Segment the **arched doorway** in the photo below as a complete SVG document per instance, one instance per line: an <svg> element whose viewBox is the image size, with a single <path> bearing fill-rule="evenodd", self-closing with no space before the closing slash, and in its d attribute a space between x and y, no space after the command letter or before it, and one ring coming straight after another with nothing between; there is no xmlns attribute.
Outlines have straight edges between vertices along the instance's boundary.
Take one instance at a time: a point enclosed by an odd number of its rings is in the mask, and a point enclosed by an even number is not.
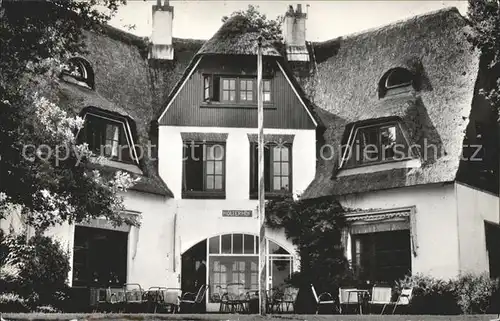
<svg viewBox="0 0 500 321"><path fill-rule="evenodd" d="M182 256L182 279L183 291L193 291L188 285L193 284L193 279L199 279L201 262L205 259L206 284L209 285L206 298L208 311L219 309L220 296L225 292L228 284L237 283L243 284L244 288L248 290L257 290L259 285L258 278L259 237L255 235L238 233L233 233L214 236L200 242L185 252ZM266 249L267 289L282 287L293 271L293 259L292 254L277 243L268 239ZM196 262L200 262L196 270Z"/></svg>

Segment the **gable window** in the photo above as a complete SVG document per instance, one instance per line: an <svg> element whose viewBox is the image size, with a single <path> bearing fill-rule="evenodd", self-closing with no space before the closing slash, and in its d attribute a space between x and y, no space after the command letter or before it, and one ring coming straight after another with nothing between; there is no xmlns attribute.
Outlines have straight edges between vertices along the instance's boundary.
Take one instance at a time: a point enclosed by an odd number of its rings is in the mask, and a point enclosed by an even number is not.
<svg viewBox="0 0 500 321"><path fill-rule="evenodd" d="M379 98L382 98L388 95L396 94L413 90L414 80L414 75L408 70L404 68L395 68L388 71L382 78L379 84Z"/></svg>
<svg viewBox="0 0 500 321"><path fill-rule="evenodd" d="M352 130L353 138L343 150L343 157L342 164L346 164L347 167L377 163L388 161L404 160L408 159L411 155L408 144L404 137L399 122L381 124L357 127Z"/></svg>
<svg viewBox="0 0 500 321"><path fill-rule="evenodd" d="M183 148L183 190L182 194L183 198L225 198L225 143L210 142L212 143L191 141L184 141Z"/></svg>
<svg viewBox="0 0 500 321"><path fill-rule="evenodd" d="M94 88L94 74L91 66L89 62L82 58L78 58L70 58L66 63L62 73L62 76L64 80L92 89Z"/></svg>
<svg viewBox="0 0 500 321"><path fill-rule="evenodd" d="M254 101L253 79L240 79L240 101Z"/></svg>
<svg viewBox="0 0 500 321"><path fill-rule="evenodd" d="M236 79L222 79L222 101L229 101L233 102L236 101Z"/></svg>
<svg viewBox="0 0 500 321"><path fill-rule="evenodd" d="M121 121L102 116L91 114L86 114L84 127L80 134L80 141L88 143L89 148L94 154L122 162L132 162L134 158L133 152L131 146L130 139L127 134L125 123Z"/></svg>
<svg viewBox="0 0 500 321"><path fill-rule="evenodd" d="M255 104L257 101L257 82L255 78L249 77L222 77L214 75L203 75L203 102L215 102L241 104ZM272 101L271 86L271 80L266 78L263 82L263 102L268 103Z"/></svg>
<svg viewBox="0 0 500 321"><path fill-rule="evenodd" d="M266 144L264 147L264 172L265 192L271 195L274 194L286 194L291 192L291 156L292 146L289 144ZM251 167L250 172L251 176L250 185L250 194L252 198L256 196L258 192L259 181L258 180L258 170L259 156L257 143L251 143L250 146Z"/></svg>

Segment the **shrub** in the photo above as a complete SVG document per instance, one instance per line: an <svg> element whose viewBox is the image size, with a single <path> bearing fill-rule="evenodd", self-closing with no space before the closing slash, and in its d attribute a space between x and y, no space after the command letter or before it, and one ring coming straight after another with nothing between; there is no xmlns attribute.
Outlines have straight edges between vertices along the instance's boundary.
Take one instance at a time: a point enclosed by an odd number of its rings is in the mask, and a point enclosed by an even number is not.
<svg viewBox="0 0 500 321"><path fill-rule="evenodd" d="M63 250L58 242L49 237L38 235L32 237L26 245L26 236L22 234L18 235L11 234L4 237L2 243L8 250L7 255L0 264L3 269L11 265L19 269L17 282L11 285L10 289L24 299L29 306L34 307L40 305L51 305L57 307L61 305L61 293L67 292L67 286L66 282L70 267L68 254ZM6 281L3 277L1 281Z"/></svg>
<svg viewBox="0 0 500 321"><path fill-rule="evenodd" d="M453 281L447 281L420 274L415 274L417 275L408 276L396 283L395 292L396 297L401 293L401 289L407 287L413 287L413 294L411 306L411 311L417 314L442 314L446 315L453 314L459 314L460 310L455 295L455 285Z"/></svg>
<svg viewBox="0 0 500 321"><path fill-rule="evenodd" d="M494 309L495 297L499 291L499 280L491 279L488 274L482 273L484 274L476 275L471 273L467 273L460 276L456 281L456 292L457 302L464 314L474 314L490 312Z"/></svg>
<svg viewBox="0 0 500 321"><path fill-rule="evenodd" d="M14 293L0 293L0 312L9 312L13 313L26 312L28 311L25 300L18 295Z"/></svg>

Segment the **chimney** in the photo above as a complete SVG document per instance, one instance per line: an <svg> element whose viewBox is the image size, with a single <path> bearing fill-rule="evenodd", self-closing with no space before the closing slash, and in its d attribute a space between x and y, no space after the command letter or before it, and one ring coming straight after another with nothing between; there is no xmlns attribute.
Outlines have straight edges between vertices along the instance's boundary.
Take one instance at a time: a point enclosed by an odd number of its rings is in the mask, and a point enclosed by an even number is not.
<svg viewBox="0 0 500 321"><path fill-rule="evenodd" d="M283 38L286 48L288 61L309 61L309 54L306 45L306 25L307 13L302 12L302 5L298 3L295 11L292 5L290 5L285 15L283 29Z"/></svg>
<svg viewBox="0 0 500 321"><path fill-rule="evenodd" d="M169 0L157 0L157 4L152 6L152 35L151 37L152 45L150 49L148 58L152 59L167 60L173 60L174 55L174 51L172 43L172 24L174 13L173 7L169 5Z"/></svg>

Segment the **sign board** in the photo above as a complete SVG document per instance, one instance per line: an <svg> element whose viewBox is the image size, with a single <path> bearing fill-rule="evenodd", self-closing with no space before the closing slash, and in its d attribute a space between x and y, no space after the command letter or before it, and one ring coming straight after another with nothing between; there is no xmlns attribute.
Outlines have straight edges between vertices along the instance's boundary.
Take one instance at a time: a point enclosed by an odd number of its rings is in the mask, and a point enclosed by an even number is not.
<svg viewBox="0 0 500 321"><path fill-rule="evenodd" d="M222 210L222 216L225 217L252 217L253 211L251 210Z"/></svg>

